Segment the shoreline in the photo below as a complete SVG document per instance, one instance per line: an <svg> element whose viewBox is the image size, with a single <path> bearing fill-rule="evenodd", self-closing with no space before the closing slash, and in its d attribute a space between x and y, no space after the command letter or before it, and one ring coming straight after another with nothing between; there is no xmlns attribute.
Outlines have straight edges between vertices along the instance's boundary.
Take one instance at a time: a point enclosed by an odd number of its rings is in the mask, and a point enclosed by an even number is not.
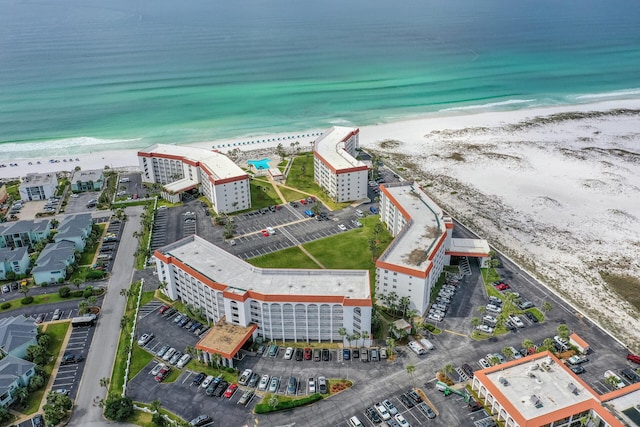
<svg viewBox="0 0 640 427"><path fill-rule="evenodd" d="M388 122L363 126L353 126L360 128L360 144L366 148L372 146L381 139L396 139L398 135L404 135L406 143L424 144L423 134L441 129L456 130L467 128L503 126L507 124L517 123L535 117L542 117L560 113L600 111L607 111L617 109L640 109L640 98L635 99L610 100L584 104L550 106L504 111L476 111L472 108L442 111L401 118ZM101 169L105 166L112 168L129 168L138 166L137 153L139 148L74 154L44 158L40 157L0 160L7 167L0 167L0 179L24 177L28 173L45 173L63 171L71 171L78 165L82 170ZM222 152L237 148L243 151L248 151L267 148L274 148L281 142L287 150L291 142L299 141L302 148L312 142L323 129L309 129L285 133L266 134L184 144L179 145L209 149L217 149ZM255 143L242 145L238 143L251 141ZM50 158L60 161L55 163L49 163ZM408 129L414 129L413 135L409 134ZM305 138L297 138L298 135L305 135ZM8 166L15 163L19 166Z"/></svg>

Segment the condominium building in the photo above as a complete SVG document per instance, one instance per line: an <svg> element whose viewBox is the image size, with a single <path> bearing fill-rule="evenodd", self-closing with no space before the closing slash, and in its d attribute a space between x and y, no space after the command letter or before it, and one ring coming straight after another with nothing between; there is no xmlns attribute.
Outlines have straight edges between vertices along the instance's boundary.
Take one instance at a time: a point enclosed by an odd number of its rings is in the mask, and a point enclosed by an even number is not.
<svg viewBox="0 0 640 427"><path fill-rule="evenodd" d="M203 316L213 323L230 324L242 328L254 328L246 331L248 339L251 335L260 336L266 340L286 340L308 342L336 341L347 342L340 332L343 327L349 335L357 333L362 336L365 344L370 343L372 305L368 270L349 270L267 269L255 267L197 236L191 236L155 251L156 265L159 280L166 283L164 291L169 298L200 307L203 311ZM201 346L211 352L230 355L207 346Z"/></svg>
<svg viewBox="0 0 640 427"><path fill-rule="evenodd" d="M26 175L19 186L19 193L22 200L24 201L45 200L54 196L58 183L57 177L55 173L45 173L41 174L35 173L31 173Z"/></svg>
<svg viewBox="0 0 640 427"><path fill-rule="evenodd" d="M251 199L248 175L232 161L223 154L205 149L179 146L158 144L138 152L139 163L142 171L142 178L144 182L160 184L164 187L163 197L170 201L175 202L180 201L180 193L196 188L210 201L214 210L219 213L230 213L251 208Z"/></svg>
<svg viewBox="0 0 640 427"><path fill-rule="evenodd" d="M550 352L542 352L486 369L474 372L472 387L489 411L506 427L573 427L582 426L605 427L620 427L624 425L609 409L615 411L617 416L623 419L626 407L633 409L640 392L640 383L601 395L597 393Z"/></svg>
<svg viewBox="0 0 640 427"><path fill-rule="evenodd" d="M0 223L0 248L16 248L25 247L29 248L39 242L48 238L52 230L51 220L47 219L39 220L21 220L13 222Z"/></svg>
<svg viewBox="0 0 640 427"><path fill-rule="evenodd" d="M367 195L368 175L368 167L363 162L356 159L356 150L359 146L359 128L333 127L321 135L314 143L314 181L333 199L337 202L345 202L365 199Z"/></svg>
<svg viewBox="0 0 640 427"><path fill-rule="evenodd" d="M376 262L376 287L378 295L387 295L393 292L399 298L408 297L410 301L409 308L422 315L430 303L431 290L443 271L444 266L449 264L452 256L468 256L480 258L483 263L489 258L489 248L486 241L473 239L453 239L452 234L454 225L452 219L444 214L440 207L427 196L416 182L402 182L380 186L380 218L394 238L392 242Z"/></svg>

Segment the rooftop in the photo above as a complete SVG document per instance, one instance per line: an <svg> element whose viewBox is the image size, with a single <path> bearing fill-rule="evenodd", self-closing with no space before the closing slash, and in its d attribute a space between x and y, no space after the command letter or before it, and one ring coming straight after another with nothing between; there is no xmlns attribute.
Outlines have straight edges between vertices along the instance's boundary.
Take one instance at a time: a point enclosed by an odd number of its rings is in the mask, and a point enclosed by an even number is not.
<svg viewBox="0 0 640 427"><path fill-rule="evenodd" d="M490 249L487 241L479 239L452 238L448 250L449 254L463 256L467 255L474 256L489 256Z"/></svg>
<svg viewBox="0 0 640 427"><path fill-rule="evenodd" d="M0 262L4 261L9 262L20 261L24 258L27 253L27 247L19 247L14 249L8 248L0 248Z"/></svg>
<svg viewBox="0 0 640 427"><path fill-rule="evenodd" d="M223 284L230 287L227 291L241 293L250 290L266 295L274 294L278 295L339 296L349 298L366 299L370 298L370 289L369 274L368 270L288 269L265 269L254 266L197 236L190 236L175 243L159 249L160 253L177 259L213 281Z"/></svg>
<svg viewBox="0 0 640 427"><path fill-rule="evenodd" d="M32 362L27 361L11 355L6 355L0 362L0 392L4 392L6 388L12 384L18 376L22 376L23 375L35 366Z"/></svg>
<svg viewBox="0 0 640 427"><path fill-rule="evenodd" d="M415 182L403 182L392 184L386 184L380 187L382 192L401 210L408 221L403 230L396 236L391 244L379 259L380 261L423 271L427 269L431 253L436 247L437 243L446 233L446 229L443 212L438 205L429 198L419 187Z"/></svg>
<svg viewBox="0 0 640 427"><path fill-rule="evenodd" d="M103 180L103 170L98 169L96 170L83 170L75 171L71 180L72 183L79 181L86 182L90 181L97 182Z"/></svg>
<svg viewBox="0 0 640 427"><path fill-rule="evenodd" d="M22 179L22 185L28 184L29 185L43 185L52 183L57 184L57 178L55 173L28 173L25 178Z"/></svg>
<svg viewBox="0 0 640 427"><path fill-rule="evenodd" d="M139 156L148 157L171 157L183 161L187 160L197 163L206 170L209 175L215 180L221 180L248 175L244 171L225 155L206 149L191 147L161 144L157 144L137 152Z"/></svg>
<svg viewBox="0 0 640 427"><path fill-rule="evenodd" d="M15 317L9 317L0 319L0 346L4 351L8 353L30 341L36 338L37 334L37 326L32 318L26 318L23 316L17 316Z"/></svg>
<svg viewBox="0 0 640 427"><path fill-rule="evenodd" d="M90 213L84 213L82 214L66 215L61 221L58 227L58 232L55 237L56 241L64 240L66 238L73 238L85 236L86 238L85 231L90 231L93 221Z"/></svg>
<svg viewBox="0 0 640 427"><path fill-rule="evenodd" d="M204 337L196 344L196 348L212 353L216 353L228 358L232 358L251 336L257 325L253 324L245 327L225 322L220 322L211 327Z"/></svg>
<svg viewBox="0 0 640 427"><path fill-rule="evenodd" d="M545 352L525 358L524 362L516 361L481 371L492 385L491 391L494 396L500 395L500 402L508 401L521 415L524 419L529 420L549 414L580 403L595 399L593 392L578 377L574 375L556 358Z"/></svg>
<svg viewBox="0 0 640 427"><path fill-rule="evenodd" d="M336 170L346 169L360 167L366 167L366 164L351 156L345 149L345 142L353 133L359 130L356 128L342 127L334 126L317 139L314 144L314 151L327 162Z"/></svg>
<svg viewBox="0 0 640 427"><path fill-rule="evenodd" d="M75 249L74 243L64 240L59 242L47 244L40 254L32 271L32 273L60 270L64 271L68 265L66 261L70 259L74 255Z"/></svg>
<svg viewBox="0 0 640 427"><path fill-rule="evenodd" d="M44 219L40 220L21 220L13 222L9 222L0 224L0 235L7 235L27 233L31 232L36 233L45 231L49 227L50 221L49 219Z"/></svg>

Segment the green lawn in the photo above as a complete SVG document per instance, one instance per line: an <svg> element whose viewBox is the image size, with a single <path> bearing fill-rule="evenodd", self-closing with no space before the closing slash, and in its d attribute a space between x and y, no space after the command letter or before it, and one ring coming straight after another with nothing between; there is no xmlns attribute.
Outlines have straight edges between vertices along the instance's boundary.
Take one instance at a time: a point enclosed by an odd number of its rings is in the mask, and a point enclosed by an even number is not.
<svg viewBox="0 0 640 427"><path fill-rule="evenodd" d="M283 187L279 187L280 191L287 202L300 200L307 197L307 195L291 189Z"/></svg>
<svg viewBox="0 0 640 427"><path fill-rule="evenodd" d="M48 379L52 373L55 363L58 358L64 339L70 326L70 322L64 322L60 323L47 325L45 331L51 338L48 351L53 355L50 362L43 367ZM28 403L26 409L21 412L27 415L36 413L39 408L45 393L46 387L43 386L41 389L29 394ZM44 329L44 326L39 327Z"/></svg>
<svg viewBox="0 0 640 427"><path fill-rule="evenodd" d="M328 206L334 210L343 208L349 205L349 203L337 203L327 196L317 183L314 182L314 164L313 153L308 153L297 155L294 159L287 176L286 185L313 194L324 202Z"/></svg>
<svg viewBox="0 0 640 427"><path fill-rule="evenodd" d="M130 373L130 378L134 377L153 359L153 355L147 351L141 348L135 343L133 348L131 360Z"/></svg>
<svg viewBox="0 0 640 427"><path fill-rule="evenodd" d="M124 317L130 319L125 328L121 328L118 346L113 368L112 375L109 386L109 394L113 394L119 396L122 394L124 383L125 367L128 354L128 346L135 311L135 303L137 300L139 289L141 285L139 281L131 285L131 295L127 300ZM129 380L134 376L129 375ZM132 357L132 363L137 363L135 362ZM134 343L134 346L138 345Z"/></svg>
<svg viewBox="0 0 640 427"><path fill-rule="evenodd" d="M84 251L81 255L79 262L79 265L90 265L92 262L99 245L100 241L101 240L97 240L93 245L85 247ZM97 224L100 230L98 235L101 237L103 235L106 224Z"/></svg>
<svg viewBox="0 0 640 427"><path fill-rule="evenodd" d="M32 303L27 305L28 306L43 304L48 304L63 301L67 301L71 300L82 299L82 297L78 298L61 298L58 293L48 294L34 295L33 297L34 299ZM5 310L0 309L0 312L5 312L13 310L18 308L25 307L25 305L21 304L21 298L9 301L11 305L10 308L4 309ZM72 291L75 290L75 287L70 287Z"/></svg>
<svg viewBox="0 0 640 427"><path fill-rule="evenodd" d="M273 205L277 205L282 203L271 183L260 181L250 180L251 202L251 210L255 210Z"/></svg>
<svg viewBox="0 0 640 427"><path fill-rule="evenodd" d="M297 247L291 247L283 250L247 260L251 264L258 267L267 268L289 268L312 269L316 269L320 267Z"/></svg>

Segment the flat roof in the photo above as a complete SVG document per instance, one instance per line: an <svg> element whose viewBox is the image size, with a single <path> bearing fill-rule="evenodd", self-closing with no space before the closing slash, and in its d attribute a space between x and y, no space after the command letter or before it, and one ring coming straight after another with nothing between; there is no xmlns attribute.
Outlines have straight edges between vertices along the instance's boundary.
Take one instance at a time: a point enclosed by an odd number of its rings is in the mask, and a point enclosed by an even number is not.
<svg viewBox="0 0 640 427"><path fill-rule="evenodd" d="M226 291L231 292L237 290L241 295L245 291L254 291L264 295L274 294L282 295L331 296L340 296L348 298L366 299L370 298L369 270L289 269L267 269L256 267L197 236L193 235L157 250L162 254L173 257L192 268L213 281L231 287Z"/></svg>
<svg viewBox="0 0 640 427"><path fill-rule="evenodd" d="M169 157L178 158L175 160L189 160L195 163L199 163L205 167L211 175L214 180L220 180L238 177L239 176L246 176L247 174L229 158L223 154L206 149L193 147L162 144L157 144L139 151L137 155L147 157Z"/></svg>
<svg viewBox="0 0 640 427"><path fill-rule="evenodd" d="M100 181L103 177L103 170L99 169L93 170L83 170L75 171L71 180L72 183L76 182L79 180L83 182L94 181Z"/></svg>
<svg viewBox="0 0 640 427"><path fill-rule="evenodd" d="M484 371L486 377L501 395L499 400L503 403L506 399L524 418L528 420L543 416L586 401L594 400L595 396L576 378L570 374L567 368L548 355L542 356L489 372ZM496 395L495 390L491 390L492 394Z"/></svg>
<svg viewBox="0 0 640 427"><path fill-rule="evenodd" d="M57 183L57 178L55 172L49 173L29 173L23 179L21 184L38 185L51 184L55 180Z"/></svg>
<svg viewBox="0 0 640 427"><path fill-rule="evenodd" d="M165 191L181 192L193 188L197 186L197 182L193 180L188 178L184 178L164 185Z"/></svg>
<svg viewBox="0 0 640 427"><path fill-rule="evenodd" d="M366 167L365 163L353 157L344 149L345 145L345 140L349 138L353 133L359 130L355 128L334 126L325 132L314 143L314 151L327 162L337 170L359 167Z"/></svg>
<svg viewBox="0 0 640 427"><path fill-rule="evenodd" d="M447 252L453 255L462 256L481 256L488 257L490 250L488 242L486 240L478 239L452 238Z"/></svg>
<svg viewBox="0 0 640 427"><path fill-rule="evenodd" d="M405 227L395 238L380 258L381 261L413 269L426 270L432 252L436 247L438 242L446 232L443 210L425 194L415 182L403 182L401 183L387 184L380 186L381 190L403 214L409 216L410 220Z"/></svg>
<svg viewBox="0 0 640 427"><path fill-rule="evenodd" d="M216 353L228 358L232 358L247 341L251 336L257 325L253 324L245 327L225 322L220 322L211 326L204 337L194 347L212 353Z"/></svg>

